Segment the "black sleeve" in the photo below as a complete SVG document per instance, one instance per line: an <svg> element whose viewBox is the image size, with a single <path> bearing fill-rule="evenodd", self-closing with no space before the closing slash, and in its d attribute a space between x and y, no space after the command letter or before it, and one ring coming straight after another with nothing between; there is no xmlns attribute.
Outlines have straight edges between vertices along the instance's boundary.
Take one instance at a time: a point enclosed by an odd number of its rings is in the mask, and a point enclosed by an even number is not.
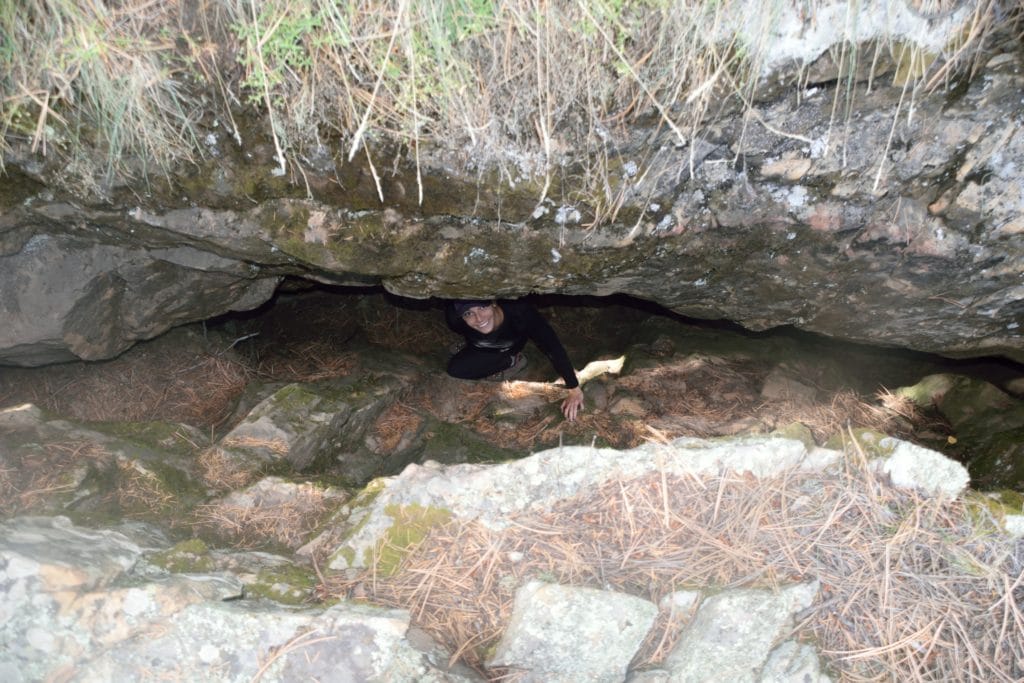
<svg viewBox="0 0 1024 683"><path fill-rule="evenodd" d="M567 388L574 388L580 386L575 371L571 361L565 349L554 330L538 311L531 305L525 302L515 302L512 306L523 330L534 342L548 358L554 368L563 379Z"/></svg>

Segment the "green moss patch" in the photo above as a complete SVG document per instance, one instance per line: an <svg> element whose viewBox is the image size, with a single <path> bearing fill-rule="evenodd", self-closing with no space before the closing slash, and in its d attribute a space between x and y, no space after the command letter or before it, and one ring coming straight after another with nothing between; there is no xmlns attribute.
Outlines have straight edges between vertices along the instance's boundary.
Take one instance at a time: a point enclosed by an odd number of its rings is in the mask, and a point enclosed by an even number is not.
<svg viewBox="0 0 1024 683"><path fill-rule="evenodd" d="M308 601L311 595L312 590L316 584L316 576L311 569L292 565L273 569L262 569L257 575L255 580L246 584L246 590L253 596L265 598L277 602L290 605L297 605Z"/></svg>
<svg viewBox="0 0 1024 683"><path fill-rule="evenodd" d="M205 542L200 539L194 538L179 543L169 549L156 554L150 557L149 561L153 564L174 573L203 573L211 571L215 568L209 549Z"/></svg>
<svg viewBox="0 0 1024 683"><path fill-rule="evenodd" d="M891 454L892 449L883 447L880 442L888 436L872 429L853 429L853 436L857 444L870 459L885 457ZM842 431L829 438L825 444L825 448L841 451L854 445L850 443L850 432Z"/></svg>
<svg viewBox="0 0 1024 683"><path fill-rule="evenodd" d="M385 533L384 538L372 549L367 549L365 558L367 567L373 565L375 560L377 572L384 576L391 576L397 573L403 559L414 546L424 540L433 527L445 524L452 519L451 512L443 508L425 507L418 504L402 505L393 504L385 507L385 513L395 521Z"/></svg>
<svg viewBox="0 0 1024 683"><path fill-rule="evenodd" d="M797 440L802 442L808 451L814 448L816 445L811 429L807 426L799 422L794 422L772 432L771 435L789 439Z"/></svg>

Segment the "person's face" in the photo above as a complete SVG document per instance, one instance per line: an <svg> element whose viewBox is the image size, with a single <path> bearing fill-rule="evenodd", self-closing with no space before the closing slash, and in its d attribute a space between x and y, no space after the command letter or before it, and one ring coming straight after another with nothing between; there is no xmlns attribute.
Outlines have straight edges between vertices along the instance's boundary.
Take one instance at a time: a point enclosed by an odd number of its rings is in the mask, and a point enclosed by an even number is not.
<svg viewBox="0 0 1024 683"><path fill-rule="evenodd" d="M483 334L491 333L495 326L495 306L493 304L485 306L475 306L466 311L463 315L463 319L469 327Z"/></svg>

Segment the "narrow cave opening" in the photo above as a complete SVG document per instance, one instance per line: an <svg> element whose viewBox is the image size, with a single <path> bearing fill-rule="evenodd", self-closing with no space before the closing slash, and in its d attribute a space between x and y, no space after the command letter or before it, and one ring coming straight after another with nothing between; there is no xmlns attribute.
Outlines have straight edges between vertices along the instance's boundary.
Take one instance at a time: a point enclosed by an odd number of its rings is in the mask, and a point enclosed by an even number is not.
<svg viewBox="0 0 1024 683"><path fill-rule="evenodd" d="M181 423L196 429L210 444L226 437L272 395L288 387L330 387L322 411L345 410L349 415L332 440L298 463L303 472L337 476L343 483L361 484L371 477L395 473L412 461L473 462L515 457L558 445L600 445L624 449L649 440L779 433L834 447L860 430L873 430L926 446L966 463L999 459L988 450L1020 447L979 442L979 430L958 422L960 414L981 411L980 405L943 409L934 399L950 389L945 385L912 389L928 376L965 377L972 383L963 400L1000 404L1013 413L1024 391L1024 366L996 357L955 360L921 352L843 342L789 327L754 333L730 322L688 319L647 301L627 296L534 295L526 297L548 321L564 345L584 387L584 412L571 423L557 411L564 390L552 365L535 344L526 345L527 368L509 382L468 382L447 377L444 367L458 336L446 326L442 299L404 299L377 287L338 287L290 278L264 306L171 330L108 361L68 363L32 369L6 368L0 375L1 407L30 402L62 417L96 423ZM1020 466L972 468L976 486L1021 488ZM1000 419L1012 442L1023 427L1005 416ZM370 460L372 465L353 468L354 461ZM313 420L307 412L289 419Z"/></svg>

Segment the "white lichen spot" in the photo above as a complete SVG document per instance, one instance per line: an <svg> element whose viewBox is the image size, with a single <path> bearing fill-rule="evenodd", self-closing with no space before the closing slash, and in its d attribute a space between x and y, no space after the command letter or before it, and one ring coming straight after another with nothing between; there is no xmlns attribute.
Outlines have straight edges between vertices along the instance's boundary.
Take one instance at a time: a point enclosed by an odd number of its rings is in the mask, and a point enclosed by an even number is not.
<svg viewBox="0 0 1024 683"><path fill-rule="evenodd" d="M810 158L815 159L821 158L824 155L827 148L827 143L823 137L819 137L812 141L809 148L809 154Z"/></svg>
<svg viewBox="0 0 1024 683"><path fill-rule="evenodd" d="M322 244L326 244L328 237L328 231L326 225L326 211L312 211L307 222L307 227L304 233L304 241L308 243Z"/></svg>
<svg viewBox="0 0 1024 683"><path fill-rule="evenodd" d="M41 628L33 627L28 629L25 636L29 646L38 651L46 653L52 653L56 648L56 641L53 635Z"/></svg>
<svg viewBox="0 0 1024 683"><path fill-rule="evenodd" d="M703 287L707 285L707 279L705 278L700 278L692 282L692 284L696 287Z"/></svg>
<svg viewBox="0 0 1024 683"><path fill-rule="evenodd" d="M216 662L220 659L221 654L219 649L208 643L201 647L198 653L200 661L206 664L212 664Z"/></svg>
<svg viewBox="0 0 1024 683"><path fill-rule="evenodd" d="M656 203L651 203L647 209L651 212L657 212L661 210L660 204Z"/></svg>
<svg viewBox="0 0 1024 683"><path fill-rule="evenodd" d="M146 613L150 609L152 605L149 594L139 588L132 588L125 592L122 608L125 614L132 617L136 617Z"/></svg>
<svg viewBox="0 0 1024 683"><path fill-rule="evenodd" d="M473 247L469 252L464 258L464 263L468 264L471 259L475 260L480 259L486 258L487 252L483 248L477 247Z"/></svg>
<svg viewBox="0 0 1024 683"><path fill-rule="evenodd" d="M560 253L557 249L553 248L551 249L552 261L557 264L562 258Z"/></svg>
<svg viewBox="0 0 1024 683"><path fill-rule="evenodd" d="M1010 330L1014 330L1018 328L1019 324L1016 322L1011 322L1006 325L1006 329Z"/></svg>
<svg viewBox="0 0 1024 683"><path fill-rule="evenodd" d="M531 216L532 219L538 219L547 214L550 210L543 204L538 204L532 213Z"/></svg>
<svg viewBox="0 0 1024 683"><path fill-rule="evenodd" d="M554 219L555 223L561 225L578 223L581 219L581 214L575 207L564 205L558 208Z"/></svg>
<svg viewBox="0 0 1024 683"><path fill-rule="evenodd" d="M663 232L671 230L674 226L675 222L674 217L670 214L666 214L659 222L656 227L656 231Z"/></svg>
<svg viewBox="0 0 1024 683"><path fill-rule="evenodd" d="M796 232L791 231L786 234L786 238L787 240L791 240L795 239L797 235Z"/></svg>
<svg viewBox="0 0 1024 683"><path fill-rule="evenodd" d="M802 186L793 186L787 195L787 201L790 206L794 208L804 206L807 200L808 193L806 188Z"/></svg>
<svg viewBox="0 0 1024 683"><path fill-rule="evenodd" d="M635 177L638 172L638 164L634 161L630 160L624 164L623 169L625 176L629 178Z"/></svg>

